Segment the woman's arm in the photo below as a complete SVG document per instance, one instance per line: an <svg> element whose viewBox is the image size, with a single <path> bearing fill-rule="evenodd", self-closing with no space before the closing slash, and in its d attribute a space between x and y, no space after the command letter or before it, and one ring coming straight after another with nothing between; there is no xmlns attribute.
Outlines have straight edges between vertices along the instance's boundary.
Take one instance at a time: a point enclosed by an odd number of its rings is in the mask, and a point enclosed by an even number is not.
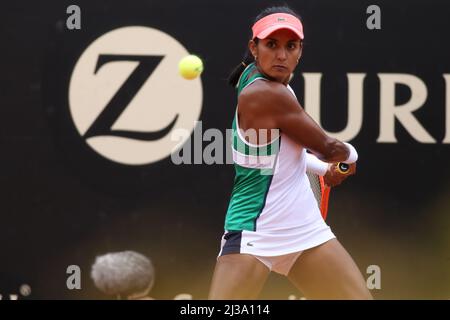
<svg viewBox="0 0 450 320"><path fill-rule="evenodd" d="M350 164L348 172L345 174L340 173L337 169L337 163L329 164L320 160L312 154L306 152L306 170L313 173L324 177L325 184L331 187L334 187L341 184L342 182L350 176L356 174L356 163Z"/></svg>
<svg viewBox="0 0 450 320"><path fill-rule="evenodd" d="M327 172L329 168L329 164L318 159L315 155L308 153L306 153L306 171L311 172L320 176L324 176Z"/></svg>
<svg viewBox="0 0 450 320"><path fill-rule="evenodd" d="M297 100L287 88L287 87L277 82L260 80L254 83L241 92L238 102L240 117L240 125L242 129L252 128L257 130L260 129L279 129L296 142L311 151L320 159L328 163L341 162L356 162L357 158L356 150L350 145L328 136L312 118L306 113Z"/></svg>

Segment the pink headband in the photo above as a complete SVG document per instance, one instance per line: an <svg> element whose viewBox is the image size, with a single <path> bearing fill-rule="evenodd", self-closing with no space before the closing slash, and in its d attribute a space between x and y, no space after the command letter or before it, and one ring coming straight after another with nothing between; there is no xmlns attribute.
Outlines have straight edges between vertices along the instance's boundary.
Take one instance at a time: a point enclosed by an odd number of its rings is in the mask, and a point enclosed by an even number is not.
<svg viewBox="0 0 450 320"><path fill-rule="evenodd" d="M282 13L276 13L267 16L259 20L254 24L252 28L253 34L253 38L265 39L269 35L275 31L282 29L288 29L292 31L299 36L300 39L303 39L304 37L302 24L299 19L294 16L290 14Z"/></svg>

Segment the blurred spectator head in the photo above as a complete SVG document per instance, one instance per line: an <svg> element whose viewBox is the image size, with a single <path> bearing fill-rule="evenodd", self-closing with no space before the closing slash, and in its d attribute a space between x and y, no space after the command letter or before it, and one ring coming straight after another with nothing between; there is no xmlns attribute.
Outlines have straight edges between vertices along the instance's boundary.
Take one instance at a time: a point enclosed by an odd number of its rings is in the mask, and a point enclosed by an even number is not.
<svg viewBox="0 0 450 320"><path fill-rule="evenodd" d="M109 253L96 257L95 263L92 265L91 276L97 288L105 294L115 296L120 299L144 299L149 297L147 296L153 285L155 272L154 267L150 259L139 253L132 251L122 251Z"/></svg>

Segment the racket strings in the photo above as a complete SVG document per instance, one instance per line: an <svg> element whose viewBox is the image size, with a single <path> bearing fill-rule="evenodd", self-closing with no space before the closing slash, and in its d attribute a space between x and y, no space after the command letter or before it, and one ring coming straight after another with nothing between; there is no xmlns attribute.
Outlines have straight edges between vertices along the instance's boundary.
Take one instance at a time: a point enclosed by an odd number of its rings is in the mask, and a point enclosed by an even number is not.
<svg viewBox="0 0 450 320"><path fill-rule="evenodd" d="M321 208L322 194L322 189L320 181L320 177L316 174L308 172L307 171L307 175L310 182L311 187L319 208Z"/></svg>

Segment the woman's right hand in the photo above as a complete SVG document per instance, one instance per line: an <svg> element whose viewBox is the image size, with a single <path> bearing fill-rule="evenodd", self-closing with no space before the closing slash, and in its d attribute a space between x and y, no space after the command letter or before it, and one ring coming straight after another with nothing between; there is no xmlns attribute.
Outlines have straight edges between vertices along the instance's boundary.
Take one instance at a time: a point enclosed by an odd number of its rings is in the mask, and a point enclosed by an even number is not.
<svg viewBox="0 0 450 320"><path fill-rule="evenodd" d="M355 174L356 172L356 163L350 164L349 163L349 168L348 172L344 174L338 171L338 163L334 163L329 166L329 167L325 175L324 176L324 180L325 184L331 187L334 187L341 184L342 182L350 176Z"/></svg>

